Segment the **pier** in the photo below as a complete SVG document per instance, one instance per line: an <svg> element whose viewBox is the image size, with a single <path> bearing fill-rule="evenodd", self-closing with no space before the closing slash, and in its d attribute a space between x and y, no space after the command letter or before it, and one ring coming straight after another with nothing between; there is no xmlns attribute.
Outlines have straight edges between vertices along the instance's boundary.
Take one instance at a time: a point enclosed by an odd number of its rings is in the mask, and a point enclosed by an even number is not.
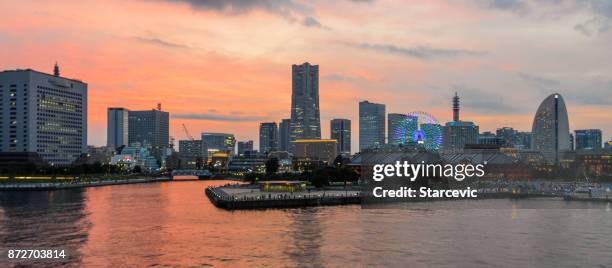
<svg viewBox="0 0 612 268"><path fill-rule="evenodd" d="M336 205L359 204L361 203L359 190L319 190L295 192L262 192L257 188L245 186L233 185L219 187L210 187L206 188L205 192L210 201L217 207L229 210L248 209L283 208Z"/></svg>

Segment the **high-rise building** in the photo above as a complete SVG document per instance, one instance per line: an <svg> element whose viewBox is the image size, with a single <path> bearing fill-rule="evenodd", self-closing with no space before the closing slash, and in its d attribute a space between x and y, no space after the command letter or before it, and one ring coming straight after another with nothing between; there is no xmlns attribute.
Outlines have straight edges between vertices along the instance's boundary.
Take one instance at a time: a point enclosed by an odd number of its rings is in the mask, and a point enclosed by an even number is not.
<svg viewBox="0 0 612 268"><path fill-rule="evenodd" d="M239 156L243 156L248 152L252 152L253 150L253 141L251 140L247 140L249 141L238 141L237 148L238 154Z"/></svg>
<svg viewBox="0 0 612 268"><path fill-rule="evenodd" d="M407 115L403 114L395 113L389 113L387 116L388 125L387 134L387 143L389 144L396 145L401 144L406 141L401 138L405 135L396 135L406 130L402 130L402 123L406 118ZM416 120L415 123L416 125Z"/></svg>
<svg viewBox="0 0 612 268"><path fill-rule="evenodd" d="M533 149L541 152L546 160L551 163L559 163L560 153L571 149L570 144L569 122L565 104L561 95L556 93L547 97L540 105L535 115L532 128L533 138Z"/></svg>
<svg viewBox="0 0 612 268"><path fill-rule="evenodd" d="M87 153L87 101L88 95L87 84L82 81L60 77L59 68L56 63L53 75L28 69L22 70L9 70L0 72L0 152L31 152L36 153L44 160L53 165L66 166L71 164L83 153Z"/></svg>
<svg viewBox="0 0 612 268"><path fill-rule="evenodd" d="M444 151L451 152L462 152L466 144L477 144L479 136L479 127L472 122L468 121L461 121L459 114L460 110L459 99L457 92L452 100L453 116L453 122L447 122L443 128L443 143L442 147Z"/></svg>
<svg viewBox="0 0 612 268"><path fill-rule="evenodd" d="M598 150L602 148L602 133L600 129L585 129L581 130L575 130L575 150Z"/></svg>
<svg viewBox="0 0 612 268"><path fill-rule="evenodd" d="M179 151L180 159L185 162L183 166L187 168L201 168L206 160L206 155L203 150L202 145L202 140L179 140Z"/></svg>
<svg viewBox="0 0 612 268"><path fill-rule="evenodd" d="M169 113L155 109L150 110L136 111L128 111L128 127L129 133L128 135L129 145L136 142L140 142L143 146L150 145L154 155L159 156L159 151L169 147Z"/></svg>
<svg viewBox="0 0 612 268"><path fill-rule="evenodd" d="M282 151L288 151L289 149L289 142L290 124L291 120L289 119L282 119L279 125L279 150Z"/></svg>
<svg viewBox="0 0 612 268"><path fill-rule="evenodd" d="M201 134L202 144L203 148L208 152L208 158L212 157L212 154L216 152L224 152L230 154L234 153L235 142L235 138L233 134L221 133L215 133L205 132Z"/></svg>
<svg viewBox="0 0 612 268"><path fill-rule="evenodd" d="M117 148L123 146L127 146L129 140L128 136L129 132L128 124L129 110L122 108L111 108L113 107L107 109L107 146L113 148Z"/></svg>
<svg viewBox="0 0 612 268"><path fill-rule="evenodd" d="M289 139L290 142L300 139L321 139L321 133L319 103L319 70L318 65L312 65L307 62L300 65L292 65L292 88L291 115ZM291 148L292 143L288 144Z"/></svg>
<svg viewBox="0 0 612 268"><path fill-rule="evenodd" d="M363 101L359 103L359 150L361 151L365 149L382 146L385 142L385 105L383 104L372 103L367 101Z"/></svg>
<svg viewBox="0 0 612 268"><path fill-rule="evenodd" d="M348 119L332 119L330 122L330 138L337 141L337 153L341 154L344 156L351 156L351 121Z"/></svg>
<svg viewBox="0 0 612 268"><path fill-rule="evenodd" d="M338 155L337 150L337 144L336 140L332 139L301 139L293 142L295 147L295 152L294 156L299 159L303 159L312 160L322 161L330 165Z"/></svg>
<svg viewBox="0 0 612 268"><path fill-rule="evenodd" d="M501 146L507 148L514 148L516 143L517 143L517 135L518 131L517 131L511 127L501 127L503 128L498 128L496 131L496 136L502 140L502 142Z"/></svg>
<svg viewBox="0 0 612 268"><path fill-rule="evenodd" d="M259 133L259 147L261 153L267 153L278 150L278 130L276 122L268 122L260 124Z"/></svg>
<svg viewBox="0 0 612 268"><path fill-rule="evenodd" d="M612 149L612 138L604 144L604 149Z"/></svg>

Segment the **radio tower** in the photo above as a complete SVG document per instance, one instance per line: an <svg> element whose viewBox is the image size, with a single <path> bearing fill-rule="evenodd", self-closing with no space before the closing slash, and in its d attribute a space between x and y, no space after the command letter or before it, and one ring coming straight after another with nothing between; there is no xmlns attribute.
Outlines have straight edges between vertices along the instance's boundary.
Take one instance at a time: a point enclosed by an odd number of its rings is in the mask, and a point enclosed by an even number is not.
<svg viewBox="0 0 612 268"><path fill-rule="evenodd" d="M460 109L459 98L457 92L455 92L455 96L453 98L453 121L457 122L458 120L459 122L459 113Z"/></svg>

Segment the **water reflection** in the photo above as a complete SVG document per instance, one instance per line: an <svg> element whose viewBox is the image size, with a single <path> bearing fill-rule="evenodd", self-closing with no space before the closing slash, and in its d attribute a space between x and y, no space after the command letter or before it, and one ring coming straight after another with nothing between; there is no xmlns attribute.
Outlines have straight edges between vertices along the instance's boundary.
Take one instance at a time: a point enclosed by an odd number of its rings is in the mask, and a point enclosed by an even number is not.
<svg viewBox="0 0 612 268"><path fill-rule="evenodd" d="M47 249L65 249L67 257L62 263L78 264L81 260L80 248L88 239L88 232L92 223L86 218L84 192L83 188L75 190L47 191L13 192L0 192L0 249L30 249L34 248ZM18 262L12 261L6 265L18 265ZM1 257L0 261L7 261Z"/></svg>
<svg viewBox="0 0 612 268"><path fill-rule="evenodd" d="M320 249L322 242L322 232L319 220L320 214L318 212L319 208L305 208L303 209L295 209L289 210L289 218L291 222L288 226L289 229L288 234L291 239L291 243L283 252L298 266L324 267L324 263L322 263Z"/></svg>
<svg viewBox="0 0 612 268"><path fill-rule="evenodd" d="M53 247L70 248L72 260L67 265L89 267L127 267L158 266L180 267L219 266L227 267L366 266L450 266L473 267L508 266L591 266L612 267L610 244L612 229L612 213L606 211L606 204L584 204L585 209L567 209L567 202L550 201L553 208L544 210L524 209L507 200L490 200L492 207L504 207L508 209L465 209L462 202L443 203L443 208L401 208L392 206L387 209L361 209L359 205L277 210L226 211L212 206L202 191L209 185L226 182L189 181L115 186L51 192L0 192L0 249L12 248ZM525 200L523 205L547 201ZM0 257L0 267L6 266Z"/></svg>

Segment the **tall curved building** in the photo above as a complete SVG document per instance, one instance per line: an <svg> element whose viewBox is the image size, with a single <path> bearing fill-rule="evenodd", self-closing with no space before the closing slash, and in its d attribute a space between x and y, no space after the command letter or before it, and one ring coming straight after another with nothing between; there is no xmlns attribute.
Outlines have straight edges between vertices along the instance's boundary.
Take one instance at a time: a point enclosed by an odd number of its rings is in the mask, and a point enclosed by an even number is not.
<svg viewBox="0 0 612 268"><path fill-rule="evenodd" d="M560 94L556 93L547 97L540 105L535 115L532 128L533 138L533 146L534 150L540 151L548 162L553 163L559 163L559 153L570 149L570 138L568 116L565 103Z"/></svg>

